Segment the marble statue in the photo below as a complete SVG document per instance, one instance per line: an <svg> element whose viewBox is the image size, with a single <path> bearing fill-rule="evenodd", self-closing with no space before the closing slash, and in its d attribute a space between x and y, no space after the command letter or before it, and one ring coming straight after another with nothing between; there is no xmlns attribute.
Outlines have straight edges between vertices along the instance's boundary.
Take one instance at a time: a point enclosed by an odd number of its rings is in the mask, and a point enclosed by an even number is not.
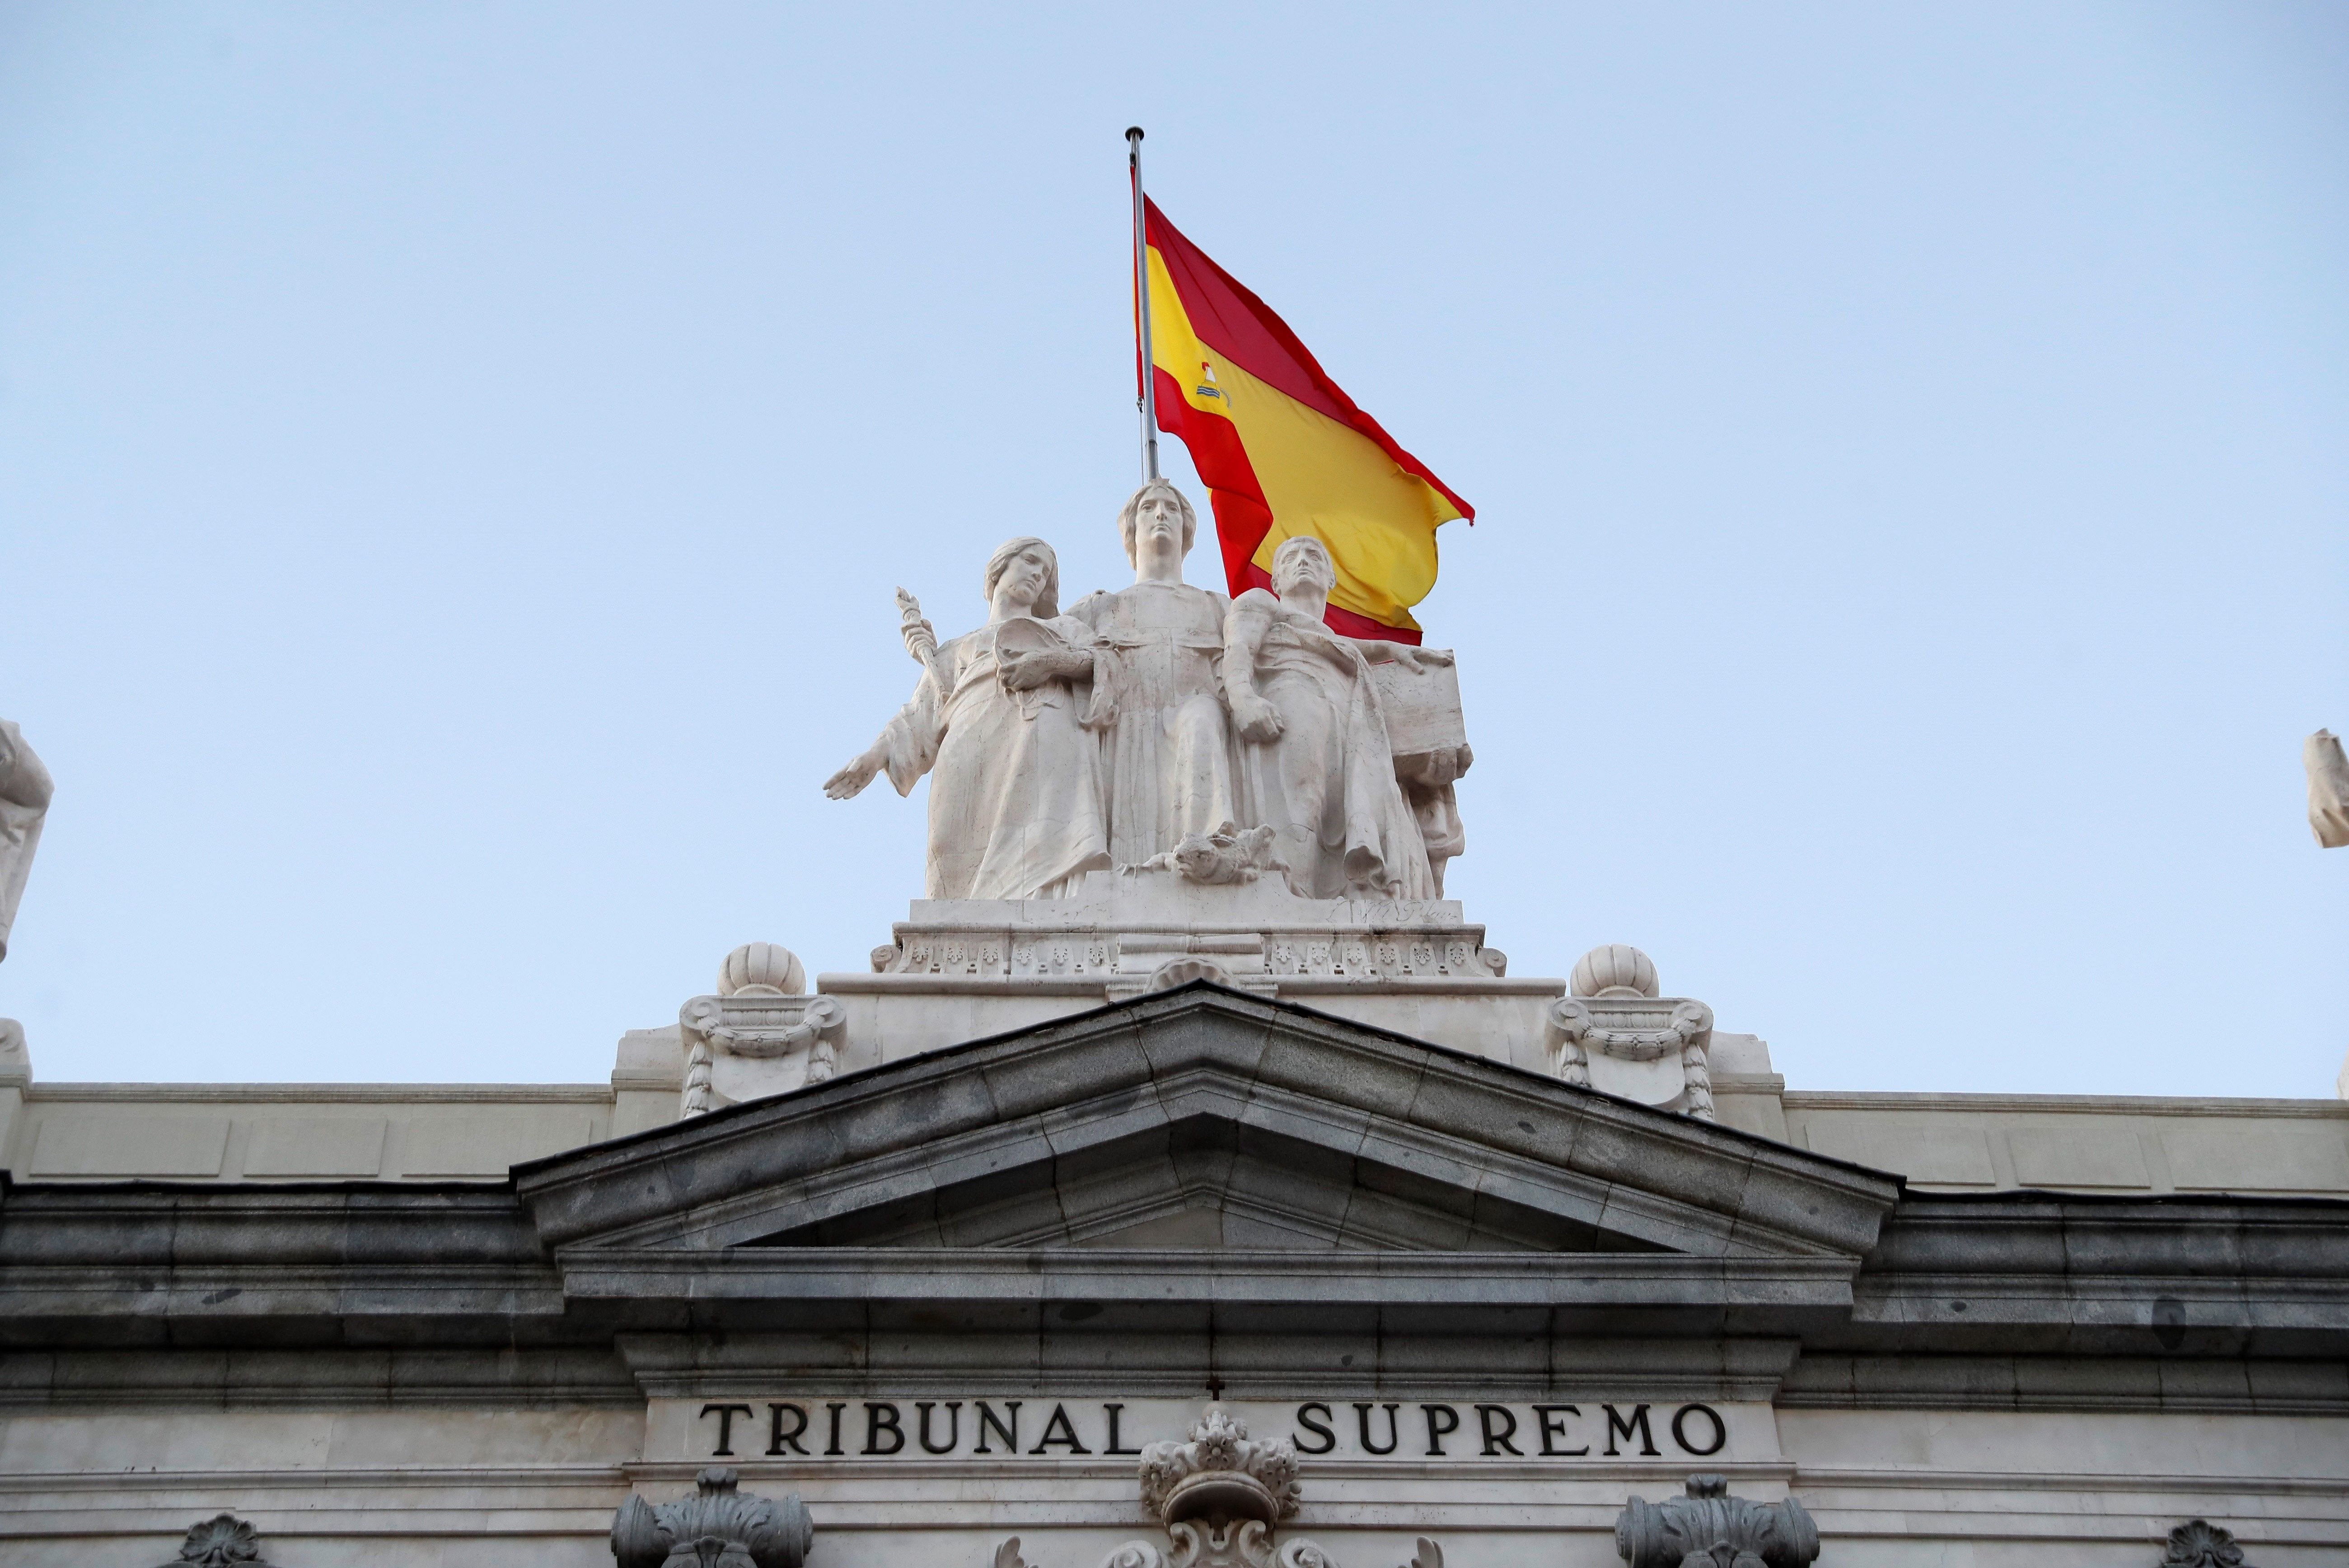
<svg viewBox="0 0 2349 1568"><path fill-rule="evenodd" d="M2308 813L2311 829L2321 847L2349 847L2349 758L2345 758L2341 739L2326 729L2319 729L2304 742L2303 758L2309 789ZM5 934L5 921L0 921L0 934Z"/></svg>
<svg viewBox="0 0 2349 1568"><path fill-rule="evenodd" d="M1309 898L1425 899L1438 896L1432 866L1416 816L1402 789L1370 666L1372 661L1449 661L1450 655L1392 643L1348 638L1330 631L1322 621L1336 570L1325 545L1311 536L1296 536L1280 545L1272 562L1273 593L1253 588L1233 601L1226 621L1225 683L1239 738L1241 795L1250 820L1271 828L1293 892Z"/></svg>
<svg viewBox="0 0 2349 1568"><path fill-rule="evenodd" d="M1274 885L1306 899L1417 903L1441 898L1444 863L1464 847L1453 784L1470 762L1450 653L1338 635L1323 621L1336 571L1327 547L1309 536L1287 541L1274 557L1273 591L1250 590L1236 601L1183 581L1183 562L1196 540L1196 513L1174 486L1154 480L1126 501L1118 522L1136 582L1123 590L1092 593L1061 614L1056 557L1040 539L1015 538L995 552L983 575L990 618L983 628L942 645L916 602L900 589L901 636L922 673L912 698L870 747L825 781L827 795L848 799L885 772L902 795L930 776L926 897L938 901L1072 900L1097 869L1234 886L1276 872Z"/></svg>
<svg viewBox="0 0 2349 1568"><path fill-rule="evenodd" d="M1102 781L1112 861L1135 866L1243 816L1235 808L1235 747L1225 710L1219 668L1224 656L1226 597L1183 582L1183 562L1195 539L1196 517L1189 502L1169 484L1156 480L1137 491L1120 512L1119 526L1137 581L1125 590L1092 594L1071 609L1106 656L1099 662L1091 717L1102 732Z"/></svg>
<svg viewBox="0 0 2349 1568"><path fill-rule="evenodd" d="M0 719L0 959L5 959L8 936L37 846L54 787L51 778L14 722Z"/></svg>
<svg viewBox="0 0 2349 1568"><path fill-rule="evenodd" d="M1395 758L1396 775L1418 825L1430 866L1435 896L1443 897L1447 862L1465 852L1465 834L1458 807L1455 784L1473 762L1472 749L1464 743L1455 747Z"/></svg>
<svg viewBox="0 0 2349 1568"><path fill-rule="evenodd" d="M942 645L911 597L900 593L905 645L922 671L915 695L870 747L827 779L825 792L834 799L851 799L885 770L902 797L925 772L930 775L926 896L934 900L1061 897L1089 872L1112 865L1100 771L1102 746L1083 723L1096 670L1092 632L1083 622L1060 615L1057 557L1042 540L1025 537L1008 542L988 560L983 580L990 617L981 628Z"/></svg>

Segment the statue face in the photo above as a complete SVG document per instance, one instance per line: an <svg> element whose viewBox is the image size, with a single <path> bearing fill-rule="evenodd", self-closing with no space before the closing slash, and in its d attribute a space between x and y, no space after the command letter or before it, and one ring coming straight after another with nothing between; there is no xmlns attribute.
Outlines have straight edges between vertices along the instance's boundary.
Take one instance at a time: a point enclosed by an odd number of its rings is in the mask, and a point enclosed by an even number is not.
<svg viewBox="0 0 2349 1568"><path fill-rule="evenodd" d="M1014 604L1024 607L1033 604L1050 572L1050 562L1039 547L1030 546L1015 554L1003 567L997 579L995 597L999 602L1007 598Z"/></svg>
<svg viewBox="0 0 2349 1568"><path fill-rule="evenodd" d="M1137 508L1136 521L1137 544L1163 545L1170 542L1178 550L1182 548L1183 522L1181 509L1174 497L1164 490L1154 490L1143 498Z"/></svg>
<svg viewBox="0 0 2349 1568"><path fill-rule="evenodd" d="M1282 598L1291 597L1297 590L1309 586L1326 594L1334 585L1334 569L1325 549L1316 541L1308 540L1295 544L1284 544L1276 554L1272 576L1275 593Z"/></svg>

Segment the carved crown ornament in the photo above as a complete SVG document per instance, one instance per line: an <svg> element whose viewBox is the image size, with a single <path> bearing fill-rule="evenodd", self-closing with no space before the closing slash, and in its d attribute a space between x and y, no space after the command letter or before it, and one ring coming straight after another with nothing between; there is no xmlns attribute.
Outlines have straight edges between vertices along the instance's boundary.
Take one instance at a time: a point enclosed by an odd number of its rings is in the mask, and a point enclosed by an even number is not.
<svg viewBox="0 0 2349 1568"><path fill-rule="evenodd" d="M632 1494L616 1513L609 1543L618 1568L802 1568L815 1532L810 1513L795 1494L778 1501L740 1491L738 1471L713 1466L698 1473L694 1496L653 1506Z"/></svg>
<svg viewBox="0 0 2349 1568"><path fill-rule="evenodd" d="M1768 1504L1729 1496L1726 1478L1716 1474L1698 1474L1688 1477L1685 1496L1652 1505L1633 1494L1617 1521L1615 1534L1618 1553L1630 1568L1806 1568L1820 1555L1820 1542L1816 1524L1797 1500Z"/></svg>
<svg viewBox="0 0 2349 1568"><path fill-rule="evenodd" d="M1212 1406L1183 1442L1159 1441L1144 1446L1138 1466L1141 1502L1159 1517L1167 1533L1168 1549L1141 1539L1123 1542L1103 1558L1101 1568L1339 1568L1331 1555L1316 1542L1302 1538L1275 1545L1278 1524L1296 1516L1301 1504L1298 1454L1291 1439L1251 1439L1246 1423ZM1444 1553L1436 1542L1422 1536L1408 1568L1443 1568ZM1037 1568L1023 1559L1019 1537L999 1543L993 1568Z"/></svg>
<svg viewBox="0 0 2349 1568"><path fill-rule="evenodd" d="M1300 1502L1297 1453L1290 1439L1266 1441L1249 1439L1245 1422L1228 1417L1219 1408L1211 1408L1184 1442L1160 1441L1145 1446L1139 1465L1142 1503L1168 1524L1197 1518L1261 1521L1267 1527L1296 1515Z"/></svg>

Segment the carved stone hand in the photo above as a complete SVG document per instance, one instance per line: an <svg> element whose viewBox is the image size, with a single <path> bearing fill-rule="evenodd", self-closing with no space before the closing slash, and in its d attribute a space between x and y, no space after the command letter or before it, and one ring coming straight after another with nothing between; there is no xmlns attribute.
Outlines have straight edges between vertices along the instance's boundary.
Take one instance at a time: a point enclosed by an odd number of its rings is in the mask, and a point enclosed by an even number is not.
<svg viewBox="0 0 2349 1568"><path fill-rule="evenodd" d="M848 799L858 794L877 776L886 759L876 750L869 748L830 777L823 785L827 797L836 799Z"/></svg>
<svg viewBox="0 0 2349 1568"><path fill-rule="evenodd" d="M1263 744L1278 739L1285 731L1285 723L1274 706L1260 696L1236 691L1231 694L1231 709L1239 733L1244 739L1253 743Z"/></svg>

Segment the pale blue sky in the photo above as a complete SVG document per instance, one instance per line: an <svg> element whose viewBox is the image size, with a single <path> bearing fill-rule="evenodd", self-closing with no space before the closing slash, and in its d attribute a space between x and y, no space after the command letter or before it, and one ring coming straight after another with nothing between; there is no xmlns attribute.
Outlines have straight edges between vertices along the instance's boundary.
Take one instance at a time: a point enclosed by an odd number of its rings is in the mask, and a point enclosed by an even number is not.
<svg viewBox="0 0 2349 1568"><path fill-rule="evenodd" d="M1632 941L1804 1088L2328 1096L2349 1038L2349 851L2318 851L2304 824L2300 739L2349 713L2349 14L2338 6L2034 5L1170 7L13 5L0 11L0 696L60 781L0 988L45 1079L601 1079L622 1029L667 1023L740 941L785 942L815 970L857 968L919 888L923 800L819 792L909 689L890 591L903 583L951 635L980 619L979 564L1009 534L1052 540L1070 596L1123 578L1112 516L1134 480L1123 127L1146 124L1152 190L1174 222L1284 315L1343 386L1481 511L1446 531L1428 640L1457 647L1478 764L1460 791L1471 841L1451 885L1519 973L1562 975L1594 943Z"/></svg>

